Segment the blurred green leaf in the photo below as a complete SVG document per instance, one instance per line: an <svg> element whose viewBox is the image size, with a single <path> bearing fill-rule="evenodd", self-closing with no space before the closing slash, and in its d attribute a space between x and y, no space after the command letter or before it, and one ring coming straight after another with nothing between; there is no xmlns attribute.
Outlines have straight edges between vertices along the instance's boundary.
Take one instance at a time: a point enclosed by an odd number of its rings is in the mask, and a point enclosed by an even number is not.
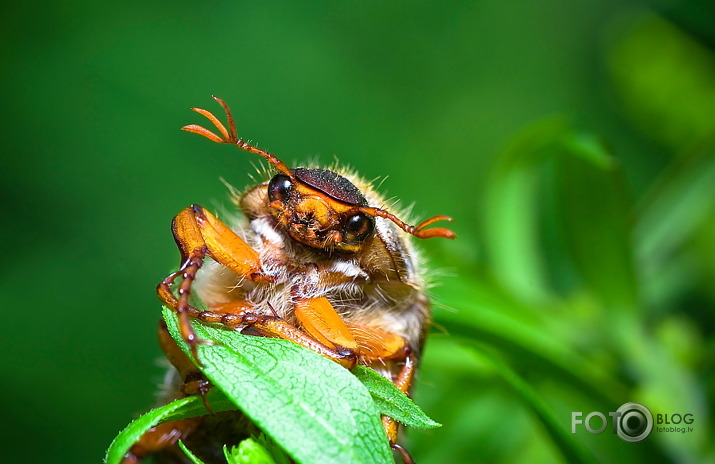
<svg viewBox="0 0 715 464"><path fill-rule="evenodd" d="M439 299L460 310L456 313L440 311L436 321L450 336L466 341L476 340L489 345L508 356L512 362L538 369L551 379L558 379L571 387L587 394L597 401L604 405L616 404L628 391L610 372L588 358L580 355L571 347L564 343L557 334L550 333L543 327L536 324L527 324L507 314L499 308L480 306L478 301L465 302L464 297L469 301L469 295L460 295L456 297L444 296Z"/></svg>
<svg viewBox="0 0 715 464"><path fill-rule="evenodd" d="M597 461L578 440L575 435L570 433L554 415L541 398L538 392L531 387L528 383L496 356L477 342L470 342L474 355L478 357L480 361L491 366L495 372L499 375L525 405L530 408L539 419L553 442L557 447L567 462L574 463L596 463Z"/></svg>
<svg viewBox="0 0 715 464"><path fill-rule="evenodd" d="M391 463L392 457L378 412L368 391L348 370L314 352L289 341L244 335L238 332L214 328L197 322L193 327L200 339L215 341L216 346L199 345L198 350L202 371L215 387L224 392L248 417L297 461L305 464L310 463L352 462L359 463ZM180 335L175 314L164 308L164 317L170 333L185 353L190 356L190 350Z"/></svg>
<svg viewBox="0 0 715 464"><path fill-rule="evenodd" d="M715 56L711 50L702 46L677 27L652 13L644 13L624 26L620 35L611 45L609 52L610 72L616 89L628 113L640 129L655 139L664 142L678 151L711 136L715 131Z"/></svg>
<svg viewBox="0 0 715 464"><path fill-rule="evenodd" d="M515 137L498 156L486 186L484 216L484 237L487 255L493 272L508 289L529 300L543 300L549 297L549 292L544 264L537 233L538 207L539 196L536 189L541 173L541 168L545 159L554 153L555 145L567 128L564 120L546 120L530 126Z"/></svg>
<svg viewBox="0 0 715 464"><path fill-rule="evenodd" d="M554 183L557 208L556 219L575 269L587 285L605 304L607 310L636 310L638 293L633 263L633 253L631 243L632 217L632 204L626 188L620 163L608 153L599 140L588 134L569 133L563 137L560 156L556 157Z"/></svg>
<svg viewBox="0 0 715 464"><path fill-rule="evenodd" d="M552 180L558 207L556 220L570 252L569 256L582 278L611 306L635 308L637 294L630 241L631 210L619 165L593 136L571 132L565 122L558 120L548 120L525 129L499 157L487 188L487 203L485 225L487 245L495 274L511 291L537 301L554 292L548 283L546 259L540 239L539 211L546 200L537 187L546 180L545 170L548 165L555 164L556 177Z"/></svg>
<svg viewBox="0 0 715 464"><path fill-rule="evenodd" d="M684 284L678 274L682 267L679 263L680 251L685 247L699 226L715 208L715 149L711 140L703 146L683 152L661 175L641 204L635 229L635 242L637 258L643 281L645 298L654 303L660 303Z"/></svg>

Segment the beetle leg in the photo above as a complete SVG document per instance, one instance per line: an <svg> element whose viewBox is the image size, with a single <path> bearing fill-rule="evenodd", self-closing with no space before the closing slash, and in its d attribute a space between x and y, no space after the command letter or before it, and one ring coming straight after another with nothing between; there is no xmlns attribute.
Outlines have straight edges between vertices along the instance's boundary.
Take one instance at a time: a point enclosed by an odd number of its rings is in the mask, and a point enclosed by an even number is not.
<svg viewBox="0 0 715 464"><path fill-rule="evenodd" d="M196 366L178 346L171 336L167 328L165 321L162 319L159 324L158 335L159 343L162 350L167 358L176 369L183 382L179 390L183 396L188 396L200 394L207 411L212 412L206 396L211 386L211 384Z"/></svg>
<svg viewBox="0 0 715 464"><path fill-rule="evenodd" d="M202 207L197 205L193 205L181 211L172 222L172 231L181 253L185 267L192 256L210 257L240 275L253 281L266 283L270 280L261 272L261 265L258 252L254 250L232 230L228 226Z"/></svg>
<svg viewBox="0 0 715 464"><path fill-rule="evenodd" d="M164 423L151 428L134 444L123 458L120 464L138 464L149 455L176 444L179 440L183 440L193 432L202 421L203 417L195 417L193 418L183 419Z"/></svg>
<svg viewBox="0 0 715 464"><path fill-rule="evenodd" d="M181 211L174 219L172 223L173 234L181 253L183 263L180 270L167 276L157 287L157 292L161 300L178 314L181 333L185 341L191 346L193 357L197 360L196 345L207 342L198 340L190 324L190 316L196 317L197 310L189 305L189 300L192 284L207 255L241 276L257 282L266 282L270 280L262 273L258 253L253 249L227 226L213 215L198 205L193 205ZM178 298L174 297L171 286L180 275L183 279L178 289Z"/></svg>
<svg viewBox="0 0 715 464"><path fill-rule="evenodd" d="M196 204L186 208L175 217L172 223L172 229L175 239L184 259L189 258L192 252L203 251L204 256L208 255L218 262L240 275L254 281L266 283L270 280L261 272L261 265L258 252L254 250L241 238L225 224L208 211Z"/></svg>
<svg viewBox="0 0 715 464"><path fill-rule="evenodd" d="M404 464L414 464L412 457L406 449L397 443L398 435L398 422L394 419L388 416L381 416L382 424L388 438L391 448L397 451L401 454ZM408 394L411 387L416 369L416 360L410 351L405 358L402 368L393 382L403 393Z"/></svg>
<svg viewBox="0 0 715 464"><path fill-rule="evenodd" d="M367 363L384 360L400 360L404 359L409 351L409 346L404 338L396 334L371 327L351 324L349 330L359 346L359 351L361 356L361 360Z"/></svg>
<svg viewBox="0 0 715 464"><path fill-rule="evenodd" d="M350 325L349 328L359 347L361 362L368 363L390 360L405 361L397 375L392 380L395 386L404 393L408 395L412 384L416 368L416 360L410 346L403 337L393 333L370 327L355 325ZM403 458L404 463L408 464L413 462L409 454L404 448L397 444L398 424L392 417L382 416L382 423L392 448L400 452Z"/></svg>
<svg viewBox="0 0 715 464"><path fill-rule="evenodd" d="M211 384L196 366L182 350L171 336L164 320L160 320L158 331L158 337L160 346L167 358L176 369L183 383L180 387L180 397L190 396L200 394L207 411L212 412L206 397ZM173 421L158 425L146 431L133 446L124 458L121 464L139 464L144 457L176 444L180 440L187 438L196 428L201 421L201 417ZM187 313L191 316L209 322L218 323L222 322L230 326L236 321L245 317L247 312L253 305L245 301L234 301L212 307L212 311L200 311L192 307ZM169 292L171 296L167 297L166 305L175 304L179 301Z"/></svg>
<svg viewBox="0 0 715 464"><path fill-rule="evenodd" d="M405 361L403 366L393 381L396 387L405 394L409 393L416 367L416 360L411 348L404 338L396 334L375 328L358 325L350 325L349 329L358 345L362 363L367 364L387 360Z"/></svg>
<svg viewBox="0 0 715 464"><path fill-rule="evenodd" d="M212 306L209 311L202 311L190 305L188 307L186 312L190 318L198 319L204 322L211 323L222 324L234 330L240 324L248 323L244 320L251 317L250 309L254 306L246 301L238 300ZM160 298L165 305L172 308L176 307L180 301L173 294L168 286L160 284L158 288L158 294ZM175 273L166 278L168 279L178 273Z"/></svg>
<svg viewBox="0 0 715 464"><path fill-rule="evenodd" d="M158 333L158 338L160 347L169 361L177 370L181 379L184 380L192 373L198 370L195 365L179 347L169 333L165 322L162 318L159 322Z"/></svg>
<svg viewBox="0 0 715 464"><path fill-rule="evenodd" d="M413 354L409 353L404 359L404 363L396 378L393 381L396 387L405 394L408 394L411 387L416 369L416 361ZM398 424L393 418L386 416L382 416L382 423L392 447L397 441ZM403 449L404 453L407 451Z"/></svg>
<svg viewBox="0 0 715 464"><path fill-rule="evenodd" d="M352 369L357 363L358 354L356 350L348 347L332 344L329 345L318 340L304 331L292 325L283 319L273 316L258 316L255 322L249 323L243 333L251 333L264 336L288 340L307 348L342 365L348 369Z"/></svg>
<svg viewBox="0 0 715 464"><path fill-rule="evenodd" d="M245 301L238 300L212 306L210 311L201 311L190 307L189 315L205 322L222 324L232 329L245 324L243 332L291 341L314 351L350 369L356 365L358 357L358 347L349 330L343 321L326 299L322 298L295 298L295 313L304 330L299 329L278 316L257 315L251 312L253 306ZM170 352L165 350L167 356L181 373L183 365L174 361ZM172 294L168 300L167 304L178 301ZM187 370L194 367L187 358ZM168 344L173 342L167 332Z"/></svg>
<svg viewBox="0 0 715 464"><path fill-rule="evenodd" d="M403 461L404 464L415 464L413 459L409 453L405 448L400 445L396 443L391 443L390 445L393 450L397 451L401 454Z"/></svg>
<svg viewBox="0 0 715 464"><path fill-rule="evenodd" d="M357 351L358 345L350 330L343 320L337 313L326 297L310 298L300 298L296 297L294 300L294 313L299 323L306 332L325 345L331 347L338 349L348 349L353 351Z"/></svg>

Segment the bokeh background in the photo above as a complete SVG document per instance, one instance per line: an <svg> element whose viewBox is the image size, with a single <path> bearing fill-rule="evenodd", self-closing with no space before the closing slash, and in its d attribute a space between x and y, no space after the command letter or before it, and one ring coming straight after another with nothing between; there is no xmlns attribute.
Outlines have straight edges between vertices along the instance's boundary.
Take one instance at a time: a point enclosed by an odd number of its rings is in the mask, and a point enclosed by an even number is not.
<svg viewBox="0 0 715 464"><path fill-rule="evenodd" d="M178 131L179 126L201 120L189 106L218 110L209 95L218 94L233 107L240 133L292 163L313 158L329 164L337 157L371 179L388 176L382 189L414 206L417 216L453 215L458 241L432 240L420 244L435 267L435 325L416 390L416 402L445 427L434 431L409 433L409 446L419 463L577 461L713 462L714 336L715 218L715 11L710 1L544 1L456 2L49 2L6 6L0 19L2 196L2 322L0 462L98 462L114 435L150 404L162 373L154 330L160 311L153 287L179 260L168 226L174 214L193 202L218 210L227 204L227 192L219 177L240 188L249 183L257 158ZM614 411L626 401L641 401L655 413L693 413L693 433L656 432L640 444L626 443L608 431L594 436L581 428L571 435L571 411Z"/></svg>

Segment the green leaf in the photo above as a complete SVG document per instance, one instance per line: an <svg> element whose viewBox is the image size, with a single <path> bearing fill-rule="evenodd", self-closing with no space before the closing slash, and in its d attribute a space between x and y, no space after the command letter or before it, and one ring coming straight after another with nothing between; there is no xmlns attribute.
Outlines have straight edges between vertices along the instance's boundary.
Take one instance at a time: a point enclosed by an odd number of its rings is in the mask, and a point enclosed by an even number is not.
<svg viewBox="0 0 715 464"><path fill-rule="evenodd" d="M541 175L541 167L546 159L555 152L556 144L565 132L567 127L563 120L546 120L532 125L521 132L497 157L495 166L487 182L485 194L484 223L484 238L489 261L494 273L502 284L511 291L527 300L542 301L549 298L550 292L548 288L544 257L541 252L537 234L538 204L537 186Z"/></svg>
<svg viewBox="0 0 715 464"><path fill-rule="evenodd" d="M715 69L712 49L699 43L696 39L663 18L647 13L633 20L612 44L609 53L610 70L614 86L620 97L626 114L630 116L640 129L655 139L665 142L672 148L680 150L713 135L715 131Z"/></svg>
<svg viewBox="0 0 715 464"><path fill-rule="evenodd" d="M566 134L561 145L560 156L556 157L554 183L557 209L556 220L569 251L569 257L574 267L588 288L611 310L634 310L637 306L637 288L631 241L632 220L630 216L632 209L620 164L609 154L600 141L590 134Z"/></svg>
<svg viewBox="0 0 715 464"><path fill-rule="evenodd" d="M314 352L289 341L244 335L238 332L215 328L196 322L193 327L199 339L215 341L216 346L198 345L198 352L202 371L217 389L221 390L258 426L299 463L392 463L391 451L373 400L366 388L346 369ZM179 334L176 315L168 309L164 309L164 318L172 336L187 354L191 351Z"/></svg>
<svg viewBox="0 0 715 464"><path fill-rule="evenodd" d="M184 443L180 439L179 444L179 446L189 459L195 464L205 464L189 450Z"/></svg>
<svg viewBox="0 0 715 464"><path fill-rule="evenodd" d="M627 394L627 387L604 366L582 355L567 343L559 333L551 330L537 319L519 319L506 302L502 302L490 296L488 289L482 293L478 291L484 284L466 279L457 286L450 284L449 288L455 291L438 293L439 301L458 310L454 311L439 310L435 312L435 322L452 337L467 340L478 340L491 346L510 356L512 362L539 369L545 377L556 379L565 385L570 385L604 405L610 405L619 401Z"/></svg>
<svg viewBox="0 0 715 464"><path fill-rule="evenodd" d="M659 303L668 295L674 293L673 287L691 284L691 277L686 275L686 282L680 282L684 279L680 274L680 261L687 258L681 252L691 239L695 232L715 207L715 141L711 140L703 146L682 153L661 175L641 205L635 229L636 256L642 274L644 297L650 301Z"/></svg>
<svg viewBox="0 0 715 464"><path fill-rule="evenodd" d="M410 427L425 429L431 429L440 427L441 425L430 418L406 395L402 392L390 381L372 369L362 366L357 366L352 372L365 386L372 396L381 414L386 415L393 418L399 422Z"/></svg>
<svg viewBox="0 0 715 464"><path fill-rule="evenodd" d="M249 438L242 441L237 447L233 447L230 451L224 446L224 454L228 464L276 464L268 451L262 445L252 438Z"/></svg>
<svg viewBox="0 0 715 464"><path fill-rule="evenodd" d="M496 374L500 376L524 404L530 408L539 419L547 432L564 457L566 462L575 463L594 463L598 462L577 439L575 435L571 434L563 425L563 421L557 419L535 390L521 377L497 357L486 350L480 349L478 343L471 343L474 355L478 357L480 361L491 366Z"/></svg>
<svg viewBox="0 0 715 464"><path fill-rule="evenodd" d="M540 241L539 213L546 199L543 194L546 168L554 164L556 176L550 189L555 191L558 208L557 221L570 252L570 258L586 284L611 306L636 307L636 281L632 263L630 207L620 166L594 137L571 132L561 120L546 120L525 129L499 156L486 190L485 227L487 250L495 275L514 294L529 301L544 302L553 292L549 285L547 260Z"/></svg>
<svg viewBox="0 0 715 464"><path fill-rule="evenodd" d="M208 414L200 396L193 396L174 401L161 407L149 411L129 424L111 443L105 457L105 464L118 464L134 443L136 443L143 434L151 428L164 422L200 416ZM235 409L235 405L230 401L220 391L212 392L207 397L214 412L220 412Z"/></svg>

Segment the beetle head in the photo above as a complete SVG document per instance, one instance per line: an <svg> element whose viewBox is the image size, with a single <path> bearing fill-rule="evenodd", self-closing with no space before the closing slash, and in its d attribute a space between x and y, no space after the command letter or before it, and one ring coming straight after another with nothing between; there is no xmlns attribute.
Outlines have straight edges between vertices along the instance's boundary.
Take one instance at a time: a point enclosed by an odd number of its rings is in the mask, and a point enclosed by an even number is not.
<svg viewBox="0 0 715 464"><path fill-rule="evenodd" d="M367 201L359 190L349 180L330 170L319 169L298 168L292 171L292 176L281 173L273 177L269 183L268 194L271 210L281 226L287 231L292 238L311 247L346 252L357 252L372 235L374 231L374 218L358 209L368 205Z"/></svg>
<svg viewBox="0 0 715 464"><path fill-rule="evenodd" d="M419 238L441 237L446 238L456 238L454 232L445 228L425 228L435 222L442 220L453 221L447 216L437 216L430 218L415 226L409 225L387 211L370 205L360 191L347 179L332 171L321 169L298 168L291 169L274 155L238 138L233 118L227 104L215 95L214 99L225 109L229 125L228 129L209 111L198 108L191 108L210 120L222 135L216 134L198 125L187 125L181 129L201 135L217 143L233 144L246 151L262 156L280 172L268 183L268 198L272 213L290 236L301 243L316 248L356 253L374 232L375 217L382 217L390 220L406 232Z"/></svg>

